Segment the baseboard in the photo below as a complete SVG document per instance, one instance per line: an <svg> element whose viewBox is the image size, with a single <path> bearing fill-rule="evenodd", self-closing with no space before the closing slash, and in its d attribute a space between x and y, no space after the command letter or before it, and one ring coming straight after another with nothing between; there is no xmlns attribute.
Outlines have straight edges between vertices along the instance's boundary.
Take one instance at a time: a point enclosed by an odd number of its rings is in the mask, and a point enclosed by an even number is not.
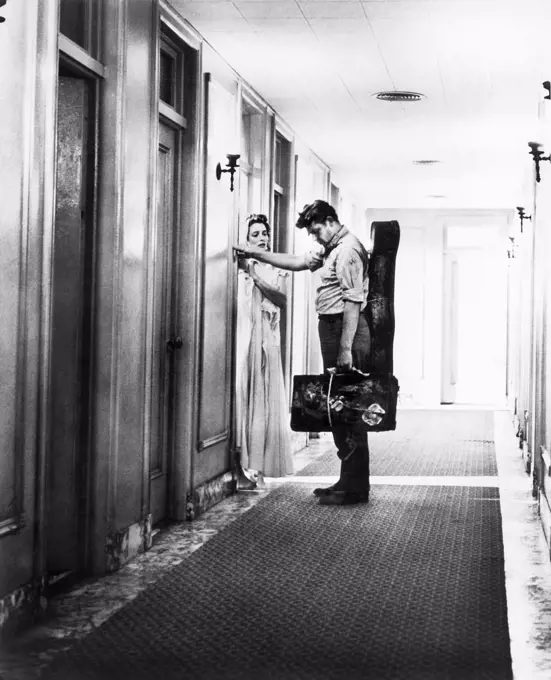
<svg viewBox="0 0 551 680"><path fill-rule="evenodd" d="M527 442L524 439L521 443L521 453L524 464L524 467L527 474L530 474L531 470L532 455L529 449Z"/></svg>
<svg viewBox="0 0 551 680"><path fill-rule="evenodd" d="M119 569L125 564L137 556L150 548L152 543L152 532L151 515L149 515L143 520L133 524L121 530L112 533L106 536L105 543L105 569L107 573L115 571Z"/></svg>
<svg viewBox="0 0 551 680"><path fill-rule="evenodd" d="M0 599L0 639L11 637L16 634L19 630L28 626L46 611L47 602L44 594L46 587L46 575L39 581L34 581L19 587L10 593Z"/></svg>
<svg viewBox="0 0 551 680"><path fill-rule="evenodd" d="M201 485L187 495L186 504L186 521L192 521L218 503L236 492L236 486L233 474L229 471Z"/></svg>

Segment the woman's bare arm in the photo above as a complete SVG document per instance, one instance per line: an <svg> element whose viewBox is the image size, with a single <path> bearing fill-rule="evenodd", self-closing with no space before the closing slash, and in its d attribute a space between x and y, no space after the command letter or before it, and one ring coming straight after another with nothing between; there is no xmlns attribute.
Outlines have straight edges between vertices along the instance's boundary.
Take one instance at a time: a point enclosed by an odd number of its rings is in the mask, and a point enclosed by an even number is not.
<svg viewBox="0 0 551 680"><path fill-rule="evenodd" d="M273 304L280 308L285 307L287 298L285 293L269 283L259 275L253 262L249 268L249 272L255 284L266 298L267 297Z"/></svg>

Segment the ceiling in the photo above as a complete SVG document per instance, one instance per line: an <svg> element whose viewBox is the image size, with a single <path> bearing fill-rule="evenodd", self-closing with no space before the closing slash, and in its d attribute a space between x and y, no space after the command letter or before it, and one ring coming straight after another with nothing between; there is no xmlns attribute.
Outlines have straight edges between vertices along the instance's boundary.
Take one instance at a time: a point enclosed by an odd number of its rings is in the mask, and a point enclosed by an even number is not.
<svg viewBox="0 0 551 680"><path fill-rule="evenodd" d="M342 188L350 192L361 207L392 208L513 208L520 203L530 169L527 141L539 141L538 106L545 94L541 82L551 79L551 0L190 0L171 0L171 4L203 35L216 51L269 102L304 142L332 168ZM419 102L398 103L376 100L372 95L383 90L404 90L422 93L427 97ZM436 165L414 164L415 160L437 160Z"/></svg>

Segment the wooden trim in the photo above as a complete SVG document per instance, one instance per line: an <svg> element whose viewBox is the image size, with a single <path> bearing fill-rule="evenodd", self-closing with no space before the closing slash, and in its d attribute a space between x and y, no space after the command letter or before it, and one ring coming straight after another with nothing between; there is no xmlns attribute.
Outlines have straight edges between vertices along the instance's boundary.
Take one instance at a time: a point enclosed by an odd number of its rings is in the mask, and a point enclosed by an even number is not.
<svg viewBox="0 0 551 680"><path fill-rule="evenodd" d="M96 76L103 78L105 77L105 70L103 64L90 56L85 50L64 35L60 34L59 33L58 40L59 51L71 60Z"/></svg>
<svg viewBox="0 0 551 680"><path fill-rule="evenodd" d="M261 173L261 193L264 212L273 220L273 198L272 191L273 167L275 136L275 132L273 124L273 117L269 112L266 105L262 121L262 155L261 164L262 168Z"/></svg>
<svg viewBox="0 0 551 680"><path fill-rule="evenodd" d="M19 263L19 292L17 306L15 362L15 402L13 411L14 423L12 446L13 454L12 481L14 485L13 500L7 514L11 514L0 523L0 537L23 528L22 515L25 504L25 473L28 460L27 447L29 433L33 441L33 450L38 439L31 424L35 411L27 422L26 403L37 391L36 384L29 384L29 373L33 375L35 367L40 377L40 363L33 348L30 347L39 326L33 323L30 329L31 321L36 314L36 303L32 299L33 292L29 283L29 261L34 240L41 240L41 234L32 239L31 233L32 229L31 220L35 220L41 207L31 205L33 200L39 202L41 197L35 198L40 182L33 186L32 179L43 179L43 175L33 173L34 166L43 164L35 162L40 152L35 147L37 136L37 117L36 94L42 83L36 72L39 47L43 48L45 58L51 55L53 50L48 36L42 35L37 44L28 43L26 54L22 56L21 64L26 64L22 85L28 93L21 114L25 123L22 128L21 151L22 158L21 171L22 182L20 203L21 227L18 255ZM32 454L37 461L37 479L36 518L41 519L39 504L43 502L45 480L44 461ZM38 443L38 451L45 452L44 441ZM39 8L39 14L48 13L47 8ZM46 91L47 102L51 104L50 92ZM37 363L36 367L31 363L34 358Z"/></svg>
<svg viewBox="0 0 551 680"><path fill-rule="evenodd" d="M268 173L268 213L270 221L272 225L272 250L273 246L275 233L274 214L275 209L274 192L282 193L282 190L278 191L275 180L276 174L275 170L276 152L276 133L274 115L270 109L267 116L267 132L268 142L266 145L267 153L269 153Z"/></svg>
<svg viewBox="0 0 551 680"><path fill-rule="evenodd" d="M150 140L148 161L149 165L148 182L147 188L149 196L147 222L144 238L144 261L145 265L144 280L143 325L143 347L142 351L144 388L143 393L143 419L142 438L143 446L141 504L141 520L151 512L151 448L152 396L153 373L155 369L153 360L154 326L154 284L155 270L154 263L157 228L156 218L157 182L157 161L159 142L158 88L160 67L159 62L159 54L161 41L160 22L158 6L156 3L153 8L152 30L153 30L149 68L149 82L151 87L149 100L150 108L148 140Z"/></svg>
<svg viewBox="0 0 551 680"><path fill-rule="evenodd" d="M102 573L105 568L105 537L111 529L114 515L116 491L116 474L119 444L120 401L120 314L122 247L122 232L124 216L124 191L125 157L124 151L126 54L127 0L116 3L106 3L105 8L104 56L110 76L101 83L98 148L98 153L103 162L98 178L97 226L96 254L103 265L96 270L97 293L95 306L94 333L98 356L94 372L92 392L93 427L91 458L92 473L89 482L91 510L87 513L86 552L83 559L87 570ZM109 378L109 389L103 393L94 386L100 377L99 360Z"/></svg>
<svg viewBox="0 0 551 680"><path fill-rule="evenodd" d="M10 534L16 533L26 526L24 514L20 514L15 516L8 518L0 522L0 538Z"/></svg>
<svg viewBox="0 0 551 680"><path fill-rule="evenodd" d="M176 326L186 341L189 353L185 362L180 366L175 383L177 394L178 441L175 447L173 491L173 518L183 520L186 516L186 499L193 481L195 458L195 445L198 437L196 413L198 400L199 370L198 357L199 353L197 304L200 298L200 251L202 216L202 206L204 187L200 180L203 172L203 117L202 45L194 53L190 87L187 93L189 103L193 96L192 105L188 110L188 131L182 136L183 146L182 181L186 189L182 210L182 219L189 227L180 233L179 255L182 259L175 299L176 314L175 319ZM187 268L186 261L194 263Z"/></svg>
<svg viewBox="0 0 551 680"><path fill-rule="evenodd" d="M196 402L197 406L195 410L194 425L196 445L198 452L200 443L199 437L201 418L202 376L202 366L203 356L202 337L204 322L204 315L203 302L205 286L205 257L207 202L208 164L209 115L210 107L210 86L213 75L207 71L203 76L203 111L201 147L202 171L202 192L200 205L199 237L197 241L197 249L195 263L198 282L195 309L195 315L197 322L195 330L196 364ZM192 469L193 476L195 471Z"/></svg>
<svg viewBox="0 0 551 680"><path fill-rule="evenodd" d="M276 113L274 116L276 133L280 134L283 137L289 142L293 142L295 137L294 132L290 126Z"/></svg>
<svg viewBox="0 0 551 680"><path fill-rule="evenodd" d="M241 98L250 106L257 110L258 114L266 114L267 112L268 106L266 102L249 84L242 80L241 81Z"/></svg>
<svg viewBox="0 0 551 680"><path fill-rule="evenodd" d="M193 28L189 22L180 15L176 11L166 0L160 0L160 22L165 25L183 41L192 48L198 51L203 43L203 37Z"/></svg>
<svg viewBox="0 0 551 680"><path fill-rule="evenodd" d="M38 336L35 345L36 375L27 376L26 387L36 391L36 428L34 435L37 466L35 476L36 481L35 518L39 528L35 543L34 575L38 580L42 577L46 567L47 536L45 522L47 511L48 460L51 446L50 436L51 432L50 421L51 397L50 393L51 363L53 272L53 247L55 223L56 159L57 134L58 64L59 60L57 27L58 23L57 7L50 3L39 3L38 18L41 29L38 34L37 54L42 55L41 74L36 79L33 118L35 129L30 131L31 139L36 140L35 134L42 137L40 148L31 150L37 163L29 171L30 214L29 230L35 229L34 238L41 243L41 251L36 258L41 271L33 276L39 286L36 299L26 301L26 323L29 313L39 312ZM28 334L25 344L28 349L30 339Z"/></svg>
<svg viewBox="0 0 551 680"><path fill-rule="evenodd" d="M233 252L233 244L237 241L239 232L240 185L241 173L237 172L238 179L236 189L233 195L232 212L232 218L228 248L228 281L229 291L227 309L227 328L226 339L227 343L226 366L226 376L229 393L229 405L226 422L230 464L232 473L236 466L236 434L237 430L235 418L236 414L236 385L237 351L236 339L237 335L238 271ZM234 101L234 129L238 140L240 136L242 113L242 102L240 96L241 91L238 87Z"/></svg>
<svg viewBox="0 0 551 680"><path fill-rule="evenodd" d="M187 129L188 123L186 118L180 114L176 112L176 110L171 107L164 102L160 100L158 102L158 111L160 116L162 116L177 127L181 129Z"/></svg>
<svg viewBox="0 0 551 680"><path fill-rule="evenodd" d="M201 301L204 288L202 275L203 267L204 222L205 218L207 160L208 85L211 75L203 72L203 52L202 47L198 50L195 76L196 86L195 119L192 123L195 137L193 146L194 160L193 173L201 180L195 184L194 207L190 206L190 212L194 213L193 264L193 280L194 288L191 292L193 301L190 305L192 328L191 334L192 339L190 357L191 368L190 372L191 398L193 405L189 406L189 434L187 441L189 444L188 475L180 497L184 499L179 517L185 516L186 510L185 500L187 493L194 483L195 473L195 446L198 440L199 426L199 408L201 369L200 371L201 353L200 347L202 323Z"/></svg>
<svg viewBox="0 0 551 680"><path fill-rule="evenodd" d="M229 434L229 430L227 429L222 432L218 434L208 438L204 440L199 440L197 447L199 452L202 452L207 449L215 445L228 439Z"/></svg>

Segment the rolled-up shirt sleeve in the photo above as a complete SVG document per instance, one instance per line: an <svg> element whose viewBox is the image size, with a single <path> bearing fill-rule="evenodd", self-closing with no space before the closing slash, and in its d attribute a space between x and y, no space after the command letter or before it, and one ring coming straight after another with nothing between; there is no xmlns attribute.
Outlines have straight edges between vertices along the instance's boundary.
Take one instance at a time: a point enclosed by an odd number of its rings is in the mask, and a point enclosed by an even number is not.
<svg viewBox="0 0 551 680"><path fill-rule="evenodd" d="M343 300L353 302L364 303L364 268L362 260L358 252L352 249L346 249L338 254L335 265L335 272L343 293Z"/></svg>

